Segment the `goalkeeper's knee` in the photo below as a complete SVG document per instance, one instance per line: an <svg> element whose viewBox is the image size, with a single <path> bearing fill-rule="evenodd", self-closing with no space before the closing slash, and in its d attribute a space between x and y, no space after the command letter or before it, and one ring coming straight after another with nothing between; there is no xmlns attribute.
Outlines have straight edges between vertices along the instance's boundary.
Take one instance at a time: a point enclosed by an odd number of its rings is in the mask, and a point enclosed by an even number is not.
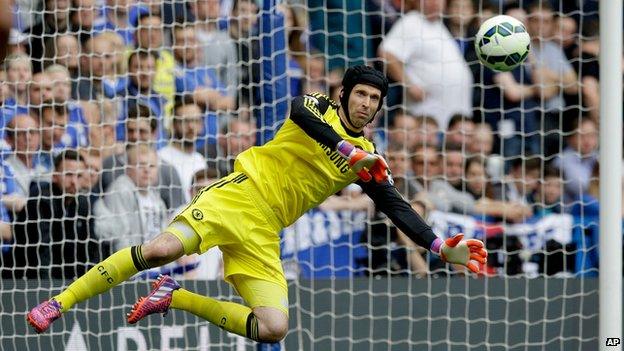
<svg viewBox="0 0 624 351"><path fill-rule="evenodd" d="M257 327L257 341L264 342L273 343L281 341L286 335L288 331L288 316L276 309L270 308L255 308L254 313L250 314L250 317L256 319ZM250 322L248 319L248 327Z"/></svg>
<svg viewBox="0 0 624 351"><path fill-rule="evenodd" d="M175 236L169 233L163 233L152 240L141 245L142 253L144 259L149 268L158 267L176 260L184 255L184 249L180 240Z"/></svg>

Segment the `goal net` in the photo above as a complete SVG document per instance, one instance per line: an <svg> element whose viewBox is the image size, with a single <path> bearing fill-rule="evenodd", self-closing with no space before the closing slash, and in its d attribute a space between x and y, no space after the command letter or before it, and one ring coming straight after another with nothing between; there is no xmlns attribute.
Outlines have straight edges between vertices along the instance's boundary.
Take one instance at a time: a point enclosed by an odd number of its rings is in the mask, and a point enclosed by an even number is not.
<svg viewBox="0 0 624 351"><path fill-rule="evenodd" d="M598 2L542 1L403 0L399 1L269 0L193 0L184 2L116 0L18 0L12 5L13 23L8 54L0 74L0 98L2 250L0 296L0 348L7 350L280 350L594 350L598 341L598 81ZM363 132L388 161L397 190L443 239L459 233L485 241L490 256L478 275L448 264L411 242L355 185L347 187L282 231L281 252L289 289L290 329L282 344L257 344L228 333L188 313L173 310L163 318L152 315L136 325L128 325L124 315L159 273L174 275L184 288L212 297L243 302L234 289L222 281L223 263L218 249L141 273L107 293L77 305L45 333L37 336L24 320L28 309L59 292L96 263L119 249L154 238L200 189L232 171L238 153L271 140L287 116L291 97L318 91L341 103L341 77L347 66L369 64L386 73L391 86L378 116ZM532 38L530 55L521 67L506 73L490 71L478 62L473 39L482 21L502 13L522 20Z"/></svg>

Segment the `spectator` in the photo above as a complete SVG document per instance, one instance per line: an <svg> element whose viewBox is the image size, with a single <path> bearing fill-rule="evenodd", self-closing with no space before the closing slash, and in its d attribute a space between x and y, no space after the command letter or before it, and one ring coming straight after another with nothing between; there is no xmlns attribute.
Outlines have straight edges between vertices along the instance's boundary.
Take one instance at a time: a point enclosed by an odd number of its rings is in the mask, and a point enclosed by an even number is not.
<svg viewBox="0 0 624 351"><path fill-rule="evenodd" d="M48 180L51 169L40 163L38 155L40 143L40 134L38 121L29 115L18 115L9 122L6 132L6 139L13 152L5 158L4 162L11 167L17 186L17 193L24 197L28 197L31 182L35 181Z"/></svg>
<svg viewBox="0 0 624 351"><path fill-rule="evenodd" d="M104 28L103 30L114 32L121 36L126 46L131 46L135 44L136 15L138 14L139 8L136 4L136 0L107 0L103 10L103 16L105 20Z"/></svg>
<svg viewBox="0 0 624 351"><path fill-rule="evenodd" d="M0 204L0 242L4 243L9 242L13 240L13 229L11 223L11 219L8 212L7 208L2 204Z"/></svg>
<svg viewBox="0 0 624 351"><path fill-rule="evenodd" d="M466 160L464 169L465 175L463 187L467 193L471 195L475 201L474 213L486 216L485 220L493 220L498 221L500 220L512 222L519 222L532 215L532 209L527 205L517 202L496 200L493 196L493 191L485 170L483 158L476 156L471 157Z"/></svg>
<svg viewBox="0 0 624 351"><path fill-rule="evenodd" d="M158 132L157 147L165 146L167 137L164 125L165 108L166 100L154 90L156 73L156 57L154 53L143 51L136 51L131 54L128 60L129 76L126 87L118 92L119 95L125 97L123 109L124 111L134 104L140 104L149 107L151 112L157 119ZM125 113L122 113L117 130L117 136L119 140L124 140L124 136L125 130L124 125Z"/></svg>
<svg viewBox="0 0 624 351"><path fill-rule="evenodd" d="M321 92L325 93L331 90L325 67L325 56L317 52L313 52L308 59L307 76L303 85L303 93L305 94L317 92ZM330 92L330 98L336 98L333 93ZM338 101L339 97L335 100Z"/></svg>
<svg viewBox="0 0 624 351"><path fill-rule="evenodd" d="M175 25L173 29L173 50L177 65L175 84L177 94L191 93L194 99L201 107L213 111L232 110L236 107L234 99L226 94L225 86L219 79L214 69L207 67L201 65L197 53L197 39L194 27L181 25Z"/></svg>
<svg viewBox="0 0 624 351"><path fill-rule="evenodd" d="M598 57L600 52L599 29L599 25L598 21L587 21L583 26L582 44L577 57L574 62L574 67L577 73L581 78L581 96L582 100L579 101L577 94L569 94L565 95L568 106L576 106L583 109L586 114L598 122L600 118L599 114L600 100L599 77L599 66ZM578 117L579 113L574 114L568 113L569 118L565 119L569 122ZM568 132L568 128L573 124L564 125L564 131Z"/></svg>
<svg viewBox="0 0 624 351"><path fill-rule="evenodd" d="M462 151L462 148L456 145L450 144L446 144L442 152L441 178L459 191L463 190L462 184L464 176L464 167L465 155Z"/></svg>
<svg viewBox="0 0 624 351"><path fill-rule="evenodd" d="M477 31L478 27L473 26L476 11L472 0L449 0L444 23L455 40L462 54L466 58L466 53L471 50L471 47L474 47L473 39Z"/></svg>
<svg viewBox="0 0 624 351"><path fill-rule="evenodd" d="M441 126L446 126L452 115L458 113L471 116L473 79L469 68L453 38L442 22L441 17L444 11L445 0L427 0L417 3L419 11L411 11L397 21L381 44L379 51L380 56L387 64L388 73L391 78L405 87L407 100L405 102L408 113L415 115L430 115L435 117Z"/></svg>
<svg viewBox="0 0 624 351"><path fill-rule="evenodd" d="M252 37L248 37L258 20L255 16L257 7L253 1L236 1L233 12L237 15L235 23L231 22L230 32L238 32L237 34L241 57L246 56L245 52L258 55L247 55L248 58L253 58L251 70L246 70L254 75L250 77L240 77L244 88L238 100L238 107L249 106L254 108L253 113L257 126L257 134L256 143L260 145L270 141L279 127L288 116L288 101L287 50L286 33L284 25L284 16L275 5L276 1L262 1L262 10L259 20L258 34ZM246 91L246 78L251 78L252 87ZM232 25L238 29L233 30Z"/></svg>
<svg viewBox="0 0 624 351"><path fill-rule="evenodd" d="M566 57L561 47L554 40L554 15L552 7L546 2L541 4L536 2L529 5L527 26L532 42L528 60L532 70L532 76L536 79L535 83L543 85L556 92L547 96L535 95L540 100L542 108L542 128L545 133L543 153L547 156L559 152L561 129L569 130L569 121L560 121L560 116L566 108L563 94L578 94L578 81L576 73Z"/></svg>
<svg viewBox="0 0 624 351"><path fill-rule="evenodd" d="M555 23L556 32L555 39L563 50L569 62L571 62L578 58L578 45L579 33L576 21L571 17L561 13L559 13ZM587 23L584 23L584 27L588 24Z"/></svg>
<svg viewBox="0 0 624 351"><path fill-rule="evenodd" d="M96 33L100 32L104 27L104 18L99 17L98 14L99 7L96 2L96 0L71 0L72 4L70 11L70 29L73 34L74 32L81 44L83 44Z"/></svg>
<svg viewBox="0 0 624 351"><path fill-rule="evenodd" d="M304 31L305 27L301 22L300 18L297 14L293 5L282 4L277 7L284 15L284 24L286 31L288 46L288 56L287 60L289 81L288 86L288 95L292 98L303 94L303 81L305 77L304 67L307 67L307 58L304 39Z"/></svg>
<svg viewBox="0 0 624 351"><path fill-rule="evenodd" d="M110 31L106 31L98 35L98 37L101 37L108 41L113 47L113 72L118 76L118 85L121 84L119 81L123 81L126 77L127 73L127 57L130 53L130 48L125 44L123 39L118 33Z"/></svg>
<svg viewBox="0 0 624 351"><path fill-rule="evenodd" d="M86 196L79 194L81 183L80 176L84 169L83 158L74 150L65 150L54 158L54 170L51 183L43 182L32 187L26 209L16 224L14 245L12 255L16 260L12 275L16 278L21 277L49 279L72 279L83 274L103 256L107 255L107 245L98 242L93 230L93 217L90 212L91 207Z"/></svg>
<svg viewBox="0 0 624 351"><path fill-rule="evenodd" d="M529 204L529 200L537 189L541 171L541 160L538 158L516 158L512 161L508 175L504 177L501 181L493 184L492 189L492 197L495 199L508 202L512 202L524 204Z"/></svg>
<svg viewBox="0 0 624 351"><path fill-rule="evenodd" d="M79 131L75 124L70 122L69 111L67 105L55 104L50 100L46 100L41 107L36 110L37 115L40 116L41 140L41 162L47 167L51 168L51 164L52 158L67 148L75 148L87 146L82 143Z"/></svg>
<svg viewBox="0 0 624 351"><path fill-rule="evenodd" d="M102 173L103 161L101 155L97 151L93 150L88 150L84 149L80 151L80 153L84 160L85 167L84 171L81 175L81 191L89 195L94 195L92 189L98 185L100 176Z"/></svg>
<svg viewBox="0 0 624 351"><path fill-rule="evenodd" d="M581 195L586 192L591 179L592 171L598 161L598 125L592 118L584 117L574 123L573 134L568 137L566 148L553 160L553 165L560 170L563 176L565 193L564 197L567 203L578 200Z"/></svg>
<svg viewBox="0 0 624 351"><path fill-rule="evenodd" d="M428 146L417 148L413 157L412 158L412 171L415 178L418 189L418 191L428 191L430 183L440 175L440 164L438 151L434 147Z"/></svg>
<svg viewBox="0 0 624 351"><path fill-rule="evenodd" d="M492 189L488 181L484 166L483 161L480 157L471 157L466 160L464 169L465 175L463 179L463 186L465 190L477 200L484 198L493 199Z"/></svg>
<svg viewBox="0 0 624 351"><path fill-rule="evenodd" d="M410 156L413 154L418 147L437 147L438 143L438 128L437 121L432 117L427 116L417 117L410 115L403 111L398 111L395 116L391 119L391 123L387 131L387 144L398 144L403 145ZM384 139L379 144L379 149L383 149Z"/></svg>
<svg viewBox="0 0 624 351"><path fill-rule="evenodd" d="M81 75L76 82L76 86L72 90L74 99L79 100L98 100L104 97L112 98L118 90L117 83L110 78L115 74L113 56L114 48L112 43L104 37L100 36L96 36L87 40L84 46L84 51L80 58L81 66Z"/></svg>
<svg viewBox="0 0 624 351"><path fill-rule="evenodd" d="M540 251L532 255L531 259L531 263L536 264L538 273L550 275L560 274L566 272L573 272L575 269L575 258L577 249L577 243L572 242L568 243L558 241L556 237L548 237ZM563 207L561 176L557 169L548 165L544 168L543 177L538 188L531 199L535 214L540 217L552 214L560 214L564 212ZM586 232L587 238L582 239L585 245L589 245L591 233L590 228L583 228ZM596 200L590 196L585 199L591 202ZM589 258L587 263L592 262Z"/></svg>
<svg viewBox="0 0 624 351"><path fill-rule="evenodd" d="M20 193L20 189L13 170L11 166L2 159L0 157L0 206L6 208L9 212L9 217L14 219L16 214L22 211L25 206L28 193L24 194Z"/></svg>
<svg viewBox="0 0 624 351"><path fill-rule="evenodd" d="M156 141L157 137L157 122L156 118L152 116L151 111L146 106L140 105L135 105L130 107L126 117L125 128L126 144L130 146L141 144L153 145ZM164 162L160 162L158 166L158 182L157 187L160 192L160 196L170 211L174 211L185 203L185 195L182 191L181 183L177 171L170 165ZM103 171L100 180L100 184L93 191L97 193L104 192L115 179L124 174L124 170L128 162L125 147L120 152L103 160Z"/></svg>
<svg viewBox="0 0 624 351"><path fill-rule="evenodd" d="M218 130L218 112L235 109L235 99L227 95L225 86L219 79L214 68L200 66L196 48L197 42L194 28L189 26L175 25L173 29L174 43L174 56L177 62L176 79L176 93L180 96L186 94L191 95L206 113L203 119L203 127L196 146L200 150L206 147L206 143L214 144Z"/></svg>
<svg viewBox="0 0 624 351"><path fill-rule="evenodd" d="M518 222L531 215L531 209L527 206L518 203L499 201L491 198L491 190L481 157L473 157L466 159L460 149L455 147L449 147L444 150L443 176L431 181L429 192L429 198L436 209L446 212L452 212L467 215L479 215L491 219L497 219L502 218L514 222Z"/></svg>
<svg viewBox="0 0 624 351"><path fill-rule="evenodd" d="M466 146L471 154L481 154L481 156L490 156L493 152L494 138L491 126L485 123L475 123L474 128L472 142Z"/></svg>
<svg viewBox="0 0 624 351"><path fill-rule="evenodd" d="M149 84L155 92L161 95L166 100L162 110L158 113L161 117L170 116L173 108L175 91L175 78L174 74L175 68L175 60L171 52L170 52L163 47L164 37L164 28L160 16L149 13L143 13L138 16L137 22L138 26L136 37L136 47L141 52L147 52L155 58L155 70L153 78L153 84Z"/></svg>
<svg viewBox="0 0 624 351"><path fill-rule="evenodd" d="M494 152L494 135L491 126L486 123L476 123L472 143L466 146L470 155L478 155L485 158L487 172L493 181L499 181L504 175L504 159Z"/></svg>
<svg viewBox="0 0 624 351"><path fill-rule="evenodd" d="M392 176L395 186L401 195L409 201L415 197L421 189L414 182L409 173L412 169L411 160L407 151L401 144L389 144L389 145L385 153L386 159L389 167L392 171Z"/></svg>
<svg viewBox="0 0 624 351"><path fill-rule="evenodd" d="M18 30L14 28L11 28L8 41L8 50L7 55L16 54L20 53L23 54L27 54L27 50L26 46L29 39L27 35L22 33Z"/></svg>
<svg viewBox="0 0 624 351"><path fill-rule="evenodd" d="M3 104L5 100L10 99L11 95L8 82L7 81L7 73L5 69L3 68L4 69L0 69L0 105Z"/></svg>
<svg viewBox="0 0 624 351"><path fill-rule="evenodd" d="M69 121L77 130L80 146L84 146L89 145L89 122L86 117L82 107L77 101L73 101L71 97L71 79L69 71L64 66L58 65L52 65L47 67L44 72L52 85L52 98L55 104L66 104L69 112ZM94 104L91 102L83 102L83 104Z"/></svg>
<svg viewBox="0 0 624 351"><path fill-rule="evenodd" d="M155 151L146 144L131 146L128 150L128 164L124 175L120 176L111 183L100 201L96 202L94 208L96 233L102 238L112 241L113 251L121 248L139 244L148 241L158 235L167 223L167 211L166 206L155 187L158 183L158 158Z"/></svg>
<svg viewBox="0 0 624 351"><path fill-rule="evenodd" d="M238 98L238 105L257 106L258 98L257 87L259 86L261 77L259 58L261 57L259 37L253 36L257 23L257 17L258 8L256 4L253 0L235 0L233 4L232 10L229 22L229 33L230 37L236 44L236 48L238 55L237 59L239 64L238 71L239 80L236 86L242 85L242 89L239 89Z"/></svg>
<svg viewBox="0 0 624 351"><path fill-rule="evenodd" d="M475 124L470 117L458 114L452 116L449 122L447 130L445 133L445 143L454 147L458 147L462 149L469 149L473 143L473 139Z"/></svg>
<svg viewBox="0 0 624 351"><path fill-rule="evenodd" d="M208 161L208 168L217 169L220 178L230 173L234 170L234 162L237 156L242 152L253 146L256 141L255 121L251 120L246 120L240 117L238 118L230 118L223 122L218 138L217 143L213 148L207 150L206 158Z"/></svg>
<svg viewBox="0 0 624 351"><path fill-rule="evenodd" d="M106 99L100 101L99 105L92 113L91 124L89 128L89 143L91 150L99 153L103 160L115 154L122 153L125 146L121 143L117 141L116 131L119 112L118 105L114 100Z"/></svg>
<svg viewBox="0 0 624 351"><path fill-rule="evenodd" d="M67 31L69 27L69 16L70 0L43 0L43 21L26 30L25 33L30 36L30 41L27 52L32 60L33 72L39 72L43 70L44 66L44 55L49 46L54 45L54 36Z"/></svg>
<svg viewBox="0 0 624 351"><path fill-rule="evenodd" d="M72 88L74 84L73 80L77 80L79 75L80 55L80 46L76 37L70 34L59 33L53 37L54 45L46 46L45 58L46 65L57 64L64 66L69 70L72 81Z"/></svg>
<svg viewBox="0 0 624 351"><path fill-rule="evenodd" d="M475 210L476 204L474 198L464 190L463 184L464 176L464 163L465 159L460 147L450 147L444 148L442 154L443 156L441 168L441 176L431 182L429 193L429 197L436 209L445 212L451 212L463 214L472 214Z"/></svg>
<svg viewBox="0 0 624 351"><path fill-rule="evenodd" d="M539 181L539 185L536 187L536 191L529 196L529 201L533 208L535 215L541 217L550 214L559 214L563 213L562 184L561 174L557 168L547 165L544 169L542 177Z"/></svg>
<svg viewBox="0 0 624 351"><path fill-rule="evenodd" d="M29 85L29 90L28 88L29 96L28 105L32 114L33 113L36 115L33 117L39 117L35 114L39 111L36 110L41 107L45 100L46 101L53 102L53 83L47 73L46 74L44 71L33 74L32 79Z"/></svg>
<svg viewBox="0 0 624 351"><path fill-rule="evenodd" d="M403 146L408 153L414 152L417 146L431 146L426 142L419 145L418 140L421 137L420 130L418 130L419 120L415 117L407 114L403 111L399 111L391 121L391 123L388 127L387 134L387 142L388 146L395 144L403 145ZM380 145L384 143L376 143Z"/></svg>
<svg viewBox="0 0 624 351"><path fill-rule="evenodd" d="M219 29L218 24L221 4L219 0L201 0L190 2L191 9L197 21L195 25L197 40L202 53L201 58L202 65L216 70L218 79L226 88L227 96L236 98L236 93L238 86L238 73L237 68L238 54L236 44L227 32Z"/></svg>
<svg viewBox="0 0 624 351"><path fill-rule="evenodd" d="M3 102L1 111L0 130L0 136L4 137L4 131L5 127L16 114L20 114L29 113L28 104L28 88L32 78L32 65L29 57L23 54L9 55L5 60L5 69L7 73L6 81L9 89L8 90L9 96Z"/></svg>
<svg viewBox="0 0 624 351"><path fill-rule="evenodd" d="M160 159L172 165L176 170L180 179L186 202L190 201L191 188L193 177L197 171L201 170L206 168L206 160L201 154L196 151L196 140L202 129L202 112L199 106L194 103L191 98L184 100L179 100L174 108L173 127L172 125L173 133L172 139L169 145L164 147L157 152Z"/></svg>

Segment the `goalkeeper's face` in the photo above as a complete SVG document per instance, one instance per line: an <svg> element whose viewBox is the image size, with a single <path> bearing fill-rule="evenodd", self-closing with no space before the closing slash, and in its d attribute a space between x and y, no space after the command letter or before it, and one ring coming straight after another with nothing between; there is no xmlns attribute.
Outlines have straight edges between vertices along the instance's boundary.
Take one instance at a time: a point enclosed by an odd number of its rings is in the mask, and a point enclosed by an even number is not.
<svg viewBox="0 0 624 351"><path fill-rule="evenodd" d="M351 91L348 102L348 107L350 124L355 127L356 131L360 131L369 123L370 123L375 116L381 103L381 92L378 88L365 84L356 84Z"/></svg>

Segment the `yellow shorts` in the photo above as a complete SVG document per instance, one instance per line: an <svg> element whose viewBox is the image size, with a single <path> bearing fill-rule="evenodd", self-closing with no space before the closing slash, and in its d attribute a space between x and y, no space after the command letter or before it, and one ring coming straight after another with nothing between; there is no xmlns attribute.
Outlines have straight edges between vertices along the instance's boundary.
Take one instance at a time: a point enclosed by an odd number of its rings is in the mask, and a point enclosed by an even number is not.
<svg viewBox="0 0 624 351"><path fill-rule="evenodd" d="M287 285L284 275L280 258L280 241L279 232L284 228L268 205L263 201L253 183L243 173L235 172L202 189L191 202L174 220L166 230L180 239L184 246L186 254L203 253L215 246L219 247L223 254L225 280L232 285L251 307L262 306L275 307L287 312ZM252 294L257 298L249 296L258 284L245 284L245 276L251 281L258 280L274 283L261 289L267 290L271 287L266 299L258 301L258 297L265 294L258 292ZM192 232L184 229L190 227Z"/></svg>

